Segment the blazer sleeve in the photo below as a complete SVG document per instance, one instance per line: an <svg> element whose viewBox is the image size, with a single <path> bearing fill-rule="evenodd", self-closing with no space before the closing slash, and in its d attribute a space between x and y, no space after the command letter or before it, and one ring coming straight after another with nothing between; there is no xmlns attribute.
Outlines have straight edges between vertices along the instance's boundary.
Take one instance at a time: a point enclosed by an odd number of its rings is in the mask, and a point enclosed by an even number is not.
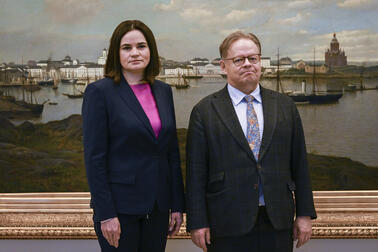
<svg viewBox="0 0 378 252"><path fill-rule="evenodd" d="M295 181L296 188L295 190L296 216L309 216L313 219L317 218L315 210L311 185L311 181L307 159L307 154L305 142L305 138L302 125L301 119L298 111L294 103L292 105L294 130L292 136L292 142L293 144L291 162L293 180Z"/></svg>
<svg viewBox="0 0 378 252"><path fill-rule="evenodd" d="M208 179L208 147L204 124L197 106L193 108L190 118L187 140L187 161L186 176L187 222L187 230L188 232L195 229L204 228L209 226L207 215L206 198L205 199L207 181Z"/></svg>
<svg viewBox="0 0 378 252"><path fill-rule="evenodd" d="M173 118L174 131L173 134L173 140L171 141L169 153L169 160L171 176L171 199L172 197L171 210L173 212L184 212L185 208L185 203L184 188L182 175L180 157L178 143L175 114L173 98L172 91L171 87L168 87L170 104L172 109L169 111L172 111L170 116Z"/></svg>
<svg viewBox="0 0 378 252"><path fill-rule="evenodd" d="M94 217L95 221L99 221L111 218L117 216L108 181L107 169L108 147L108 130L109 132L105 97L102 91L98 87L93 84L89 84L85 91L82 108L84 156L87 177L91 194L91 203L94 210Z"/></svg>

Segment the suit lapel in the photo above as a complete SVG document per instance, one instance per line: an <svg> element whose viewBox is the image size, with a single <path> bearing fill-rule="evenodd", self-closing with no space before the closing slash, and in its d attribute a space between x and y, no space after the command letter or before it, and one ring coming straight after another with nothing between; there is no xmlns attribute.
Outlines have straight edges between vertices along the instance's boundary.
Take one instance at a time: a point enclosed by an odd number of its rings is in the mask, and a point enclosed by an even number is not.
<svg viewBox="0 0 378 252"><path fill-rule="evenodd" d="M246 138L241 127L235 111L230 97L227 88L227 84L226 87L214 95L214 99L212 100L214 108L221 120L240 146L248 155L252 160L256 161L251 150L249 146Z"/></svg>
<svg viewBox="0 0 378 252"><path fill-rule="evenodd" d="M119 85L115 85L118 92L116 92L120 95L122 99L135 114L143 124L151 136L155 139L156 139L152 128L148 118L141 105L140 104L131 88L124 78L125 77L121 76L121 82Z"/></svg>
<svg viewBox="0 0 378 252"><path fill-rule="evenodd" d="M168 107L167 102L168 101L163 91L164 91L161 85L161 84L156 81L155 82L151 87L156 103L158 109L159 115L161 122L161 130L158 137L159 142L165 132L168 121L168 117L169 113L167 111Z"/></svg>
<svg viewBox="0 0 378 252"><path fill-rule="evenodd" d="M263 109L264 121L264 128L259 155L259 160L261 160L265 154L271 142L274 131L276 126L277 118L277 102L274 95L273 95L271 91L261 87L261 85L260 84L261 92Z"/></svg>

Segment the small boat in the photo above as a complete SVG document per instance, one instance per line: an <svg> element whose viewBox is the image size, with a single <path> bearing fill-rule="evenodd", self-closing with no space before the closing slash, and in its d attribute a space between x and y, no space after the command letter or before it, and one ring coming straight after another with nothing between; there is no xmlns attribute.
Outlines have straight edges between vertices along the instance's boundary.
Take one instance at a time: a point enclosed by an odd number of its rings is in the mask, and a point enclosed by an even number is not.
<svg viewBox="0 0 378 252"><path fill-rule="evenodd" d="M48 102L48 105L57 105L59 103L55 102Z"/></svg>
<svg viewBox="0 0 378 252"><path fill-rule="evenodd" d="M203 78L203 75L183 75L183 78L190 79L199 79Z"/></svg>
<svg viewBox="0 0 378 252"><path fill-rule="evenodd" d="M84 94L80 93L82 94L73 94L63 93L63 95L67 96L67 97L75 99L76 98L82 98Z"/></svg>
<svg viewBox="0 0 378 252"><path fill-rule="evenodd" d="M38 85L43 86L50 86L54 85L54 80L52 79L50 79L48 80L39 81L38 84Z"/></svg>
<svg viewBox="0 0 378 252"><path fill-rule="evenodd" d="M349 84L343 89L346 91L356 91L357 87L357 85L355 84Z"/></svg>
<svg viewBox="0 0 378 252"><path fill-rule="evenodd" d="M70 78L72 79L66 78L62 78L61 81L62 84L75 84L77 81L77 79Z"/></svg>
<svg viewBox="0 0 378 252"><path fill-rule="evenodd" d="M63 93L63 95L68 96L66 97L74 99L77 98L82 98L84 94L84 92L83 91L76 88L77 83L74 83L72 87L72 93Z"/></svg>

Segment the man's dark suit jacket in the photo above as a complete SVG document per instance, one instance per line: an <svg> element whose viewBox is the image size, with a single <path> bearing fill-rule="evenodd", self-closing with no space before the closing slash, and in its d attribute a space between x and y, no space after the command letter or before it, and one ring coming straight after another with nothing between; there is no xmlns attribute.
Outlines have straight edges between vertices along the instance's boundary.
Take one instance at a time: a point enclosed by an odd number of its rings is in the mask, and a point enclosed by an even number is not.
<svg viewBox="0 0 378 252"><path fill-rule="evenodd" d="M132 90L123 77L120 84L115 84L111 78L105 78L91 84L86 89L82 106L83 126L83 138L85 158L85 163L91 196L91 205L94 210L94 220L99 221L114 217L119 213L126 214L146 214L152 211L156 201L158 208L162 211L172 210L182 212L184 208L184 196L176 129L172 90L168 85L160 81L156 80L151 87L159 112L162 127L158 138L156 138L148 118Z"/></svg>
<svg viewBox="0 0 378 252"><path fill-rule="evenodd" d="M258 177L262 182L267 212L274 228L278 230L292 228L294 213L298 216L309 216L316 219L306 155L306 150L303 131L300 117L295 105L290 98L284 95L261 87L261 91L264 120L264 128L260 151L259 160L255 160L241 127L228 92L227 87L201 100L193 109L190 119L187 142L187 230L210 227L212 236L236 236L248 233L254 226L258 211ZM293 198L295 193L295 205Z"/></svg>

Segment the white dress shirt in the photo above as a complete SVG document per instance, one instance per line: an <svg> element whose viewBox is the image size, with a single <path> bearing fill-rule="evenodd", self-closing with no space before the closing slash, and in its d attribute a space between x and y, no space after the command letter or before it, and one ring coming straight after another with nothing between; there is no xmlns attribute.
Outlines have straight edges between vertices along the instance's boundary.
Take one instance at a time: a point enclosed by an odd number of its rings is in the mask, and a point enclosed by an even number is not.
<svg viewBox="0 0 378 252"><path fill-rule="evenodd" d="M245 94L228 83L227 87L230 96L236 113L240 124L242 128L244 135L247 136L247 102L244 100ZM262 140L264 125L263 111L262 100L260 90L259 84L256 89L252 93L248 94L254 96L253 105L254 109L256 113L259 126L260 140Z"/></svg>

